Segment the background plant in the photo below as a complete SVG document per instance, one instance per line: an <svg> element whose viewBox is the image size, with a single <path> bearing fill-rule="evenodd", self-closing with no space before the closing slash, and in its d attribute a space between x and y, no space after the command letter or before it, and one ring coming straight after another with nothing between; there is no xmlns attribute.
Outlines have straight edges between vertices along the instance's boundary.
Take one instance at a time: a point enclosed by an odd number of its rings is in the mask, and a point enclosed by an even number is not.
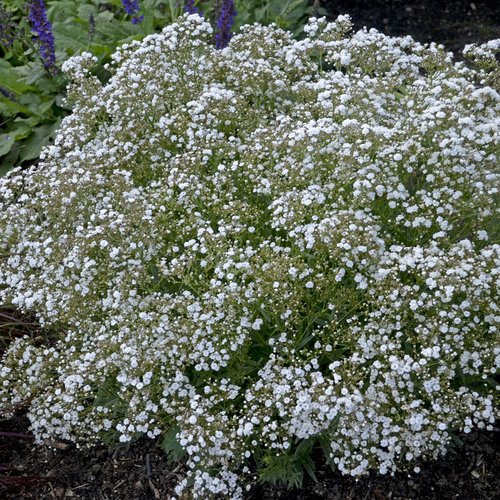
<svg viewBox="0 0 500 500"><path fill-rule="evenodd" d="M29 19L29 12L25 0L2 0L0 11L1 22L0 43L0 176L17 164L27 166L36 162L42 147L52 141L63 117L71 111L71 106L65 103L67 80L58 69L67 58L84 50L89 51L98 57L98 63L94 71L103 82L110 76L103 68L113 51L120 45L160 30L184 12L182 1L142 0L134 6L129 2L123 3L119 0L48 0L45 5L47 18L51 26L54 39L54 59L48 68L34 39L33 24ZM311 8L306 0L268 3L260 0L251 2L236 1L235 6L238 13L233 30L248 22L277 23L299 34ZM213 20L221 8L217 2L196 2L208 18ZM40 0L36 0L30 4L41 7Z"/></svg>

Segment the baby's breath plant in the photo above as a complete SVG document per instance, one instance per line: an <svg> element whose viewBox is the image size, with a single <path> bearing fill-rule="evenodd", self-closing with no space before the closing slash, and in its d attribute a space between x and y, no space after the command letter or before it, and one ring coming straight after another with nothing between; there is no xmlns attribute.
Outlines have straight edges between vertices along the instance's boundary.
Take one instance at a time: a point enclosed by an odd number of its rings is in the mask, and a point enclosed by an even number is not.
<svg viewBox="0 0 500 500"><path fill-rule="evenodd" d="M179 0L76 0L32 0L2 0L0 7L0 177L17 164L27 166L37 162L41 149L52 141L63 117L71 111L63 104L67 82L59 69L67 58L87 50L98 58L95 73L103 83L110 77L103 68L116 48L120 45L159 31L172 22L188 8L189 12L199 9L214 24L221 24L214 36L214 42L221 48L228 40L232 18L225 2L215 0L191 1L186 4ZM299 35L312 8L306 0L271 1L265 0L235 1L238 14L233 31L248 22L258 21L267 24L273 21Z"/></svg>
<svg viewBox="0 0 500 500"><path fill-rule="evenodd" d="M121 46L112 56L109 81L103 85L92 71L97 59L86 52L67 61L62 68L73 82L68 91L74 106L37 168L12 170L0 183L0 300L36 314L42 325L56 325L65 332L50 347L17 338L6 352L0 370L0 403L7 407L29 400L29 416L36 439L68 439L81 445L129 443L144 435L164 438L164 448L174 459L186 454L191 473L178 485L178 494L188 487L196 499L219 494L238 499L251 477L300 484L304 469L314 474L311 452L320 445L331 466L356 477L373 468L383 474L415 466L415 460L443 455L456 430L491 427L498 414L496 378L500 362L499 327L500 250L498 172L500 95L488 82L499 82L493 55L499 41L467 49L482 58L482 67L454 63L440 45L423 46L409 38L389 38L374 30L351 33L347 15L329 24L323 19L310 19L301 42L275 26L247 25L221 51L214 48L212 25L196 14L186 14L162 32Z"/></svg>

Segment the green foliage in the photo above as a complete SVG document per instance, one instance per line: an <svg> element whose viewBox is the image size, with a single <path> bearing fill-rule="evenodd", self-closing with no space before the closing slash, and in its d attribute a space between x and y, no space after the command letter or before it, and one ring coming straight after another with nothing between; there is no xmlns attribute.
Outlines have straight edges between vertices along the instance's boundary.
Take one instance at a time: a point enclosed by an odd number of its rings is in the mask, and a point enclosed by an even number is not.
<svg viewBox="0 0 500 500"><path fill-rule="evenodd" d="M271 23L276 23L280 28L285 29L293 33L297 37L303 34L303 28L306 21L313 13L313 6L306 0L253 0L249 1L243 0L236 0L235 3L237 14L234 27L236 29L246 24L252 24L256 22L260 24L267 25ZM315 14L322 16L328 14L324 8L319 8Z"/></svg>
<svg viewBox="0 0 500 500"><path fill-rule="evenodd" d="M71 107L65 101L67 81L60 71L55 75L50 73L45 69L32 40L32 35L27 21L24 2L13 1L5 3L5 8L11 15L16 28L12 45L0 46L0 88L4 90L0 96L0 120L2 131L0 135L0 176L16 165L33 163L37 159L42 148L52 141L63 117L70 113ZM108 60L109 56L118 45L139 35L144 27L121 22L110 8L111 4L103 6L104 2L70 1L48 1L47 15L54 28L56 58L59 66L69 57L84 50L89 50L97 55L101 64L97 71L102 70L102 65ZM95 35L91 38L89 31L91 14L95 21ZM151 17L152 13L144 25L153 31ZM114 7L117 13L120 2L115 2Z"/></svg>
<svg viewBox="0 0 500 500"><path fill-rule="evenodd" d="M313 438L298 441L297 446L287 452L283 452L277 453L272 450L266 450L259 460L259 481L263 483L269 482L275 485L280 484L286 485L289 489L302 487L305 472L309 475L314 482L318 482L315 472L315 464L311 456L312 452L317 440Z"/></svg>
<svg viewBox="0 0 500 500"><path fill-rule="evenodd" d="M162 448L168 456L168 463L171 464L177 462L186 457L186 453L185 449L181 446L176 436L180 430L178 427L174 427L166 433L162 443Z"/></svg>

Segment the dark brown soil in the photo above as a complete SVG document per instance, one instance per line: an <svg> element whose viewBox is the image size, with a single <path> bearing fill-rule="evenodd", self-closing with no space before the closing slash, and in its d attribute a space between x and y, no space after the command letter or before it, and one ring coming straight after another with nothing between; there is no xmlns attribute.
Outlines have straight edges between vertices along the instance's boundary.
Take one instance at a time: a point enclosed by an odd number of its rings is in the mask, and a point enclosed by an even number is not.
<svg viewBox="0 0 500 500"><path fill-rule="evenodd" d="M254 500L263 499L269 500L279 498L290 500L313 500L317 499L334 500L405 500L409 499L442 500L456 499L471 500L500 499L500 432L474 432L467 436L462 434L463 445L457 452L437 461L420 463L421 472L410 474L399 473L392 477L371 473L369 477L358 479L342 476L338 471L334 473L325 466L319 466L316 472L318 483L314 483L309 477L304 482L303 488L294 492L267 486L255 490L250 498Z"/></svg>
<svg viewBox="0 0 500 500"><path fill-rule="evenodd" d="M355 30L363 27L374 28L388 35L393 36L411 35L416 41L423 43L436 42L442 44L460 58L461 51L466 44L475 43L483 43L493 39L500 38L500 2L495 0L339 0L323 0L319 3L329 12L329 18L333 19L340 14L349 14L353 20Z"/></svg>
<svg viewBox="0 0 500 500"><path fill-rule="evenodd" d="M121 499L132 500L169 499L174 494L172 489L183 474L185 465L170 465L158 442L144 439L134 444L129 448L111 452L102 447L86 451L77 450L73 445L58 443L56 448L34 446L32 439L0 435L0 496L7 499ZM444 500L458 498L465 500L481 500L500 498L500 430L493 432L478 431L461 437L463 444L456 452L434 462L420 464L421 473L409 475L401 473L391 477L372 474L367 478L357 480L334 473L318 457L316 473L318 484L307 477L301 490L288 491L282 487L267 484L255 487L247 494L247 499L285 499L306 500L319 499L340 500L349 499L372 500L407 499ZM495 0L349 0L324 0L320 4L327 9L331 18L347 13L352 17L356 28L374 27L391 36L411 34L418 42L442 42L447 49L458 55L465 44L500 38L500 8ZM28 421L24 416L8 420L0 420L0 432L28 433Z"/></svg>
<svg viewBox="0 0 500 500"><path fill-rule="evenodd" d="M34 445L32 439L6 436L0 436L0 443L9 444L0 450L0 462L16 469L5 472L6 488L2 494L0 479L0 497L10 499L99 499L122 499L131 500L168 499L173 493L173 489L182 476L184 464L170 465L165 454L152 439L144 439L125 449L110 451L103 447L98 447L87 451L79 450L73 445L60 442L52 443L52 447ZM0 422L0 431L19 432L27 432L28 420L24 417L18 417L6 422ZM13 486L8 481L20 477L27 481L33 480L32 484Z"/></svg>
<svg viewBox="0 0 500 500"><path fill-rule="evenodd" d="M34 446L31 438L0 437L0 445L9 444L0 450L0 461L16 469L5 472L4 480L19 478L24 482L34 478L33 483L15 487L11 486L2 493L6 499L90 499L94 500L115 499L137 500L168 499L172 497L174 486L186 470L183 464L169 464L165 455L159 446L160 442L144 439L132 445L128 450L123 449L113 452L100 447L87 451L77 450L75 446L55 442L56 448ZM445 500L459 498L465 500L482 500L500 498L500 433L497 428L496 432L476 432L461 436L464 444L456 452L434 462L420 463L421 473L411 475L399 473L393 477L374 474L358 480L333 472L318 457L316 472L318 484L306 476L302 489L290 491L283 487L268 484L255 487L246 496L246 500L313 500L317 499L332 500L387 500L426 499ZM28 422L23 416L0 423L0 431L27 432Z"/></svg>

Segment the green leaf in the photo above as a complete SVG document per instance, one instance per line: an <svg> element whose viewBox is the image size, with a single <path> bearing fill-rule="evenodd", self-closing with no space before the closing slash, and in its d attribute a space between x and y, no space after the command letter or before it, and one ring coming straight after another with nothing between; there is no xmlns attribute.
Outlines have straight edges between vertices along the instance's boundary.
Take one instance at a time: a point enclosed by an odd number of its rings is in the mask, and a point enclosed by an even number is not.
<svg viewBox="0 0 500 500"><path fill-rule="evenodd" d="M305 439L300 442L295 451L294 456L295 458L300 460L301 459L306 456L308 456L311 452L315 442L314 438L309 438L311 439Z"/></svg>
<svg viewBox="0 0 500 500"><path fill-rule="evenodd" d="M52 99L51 99L42 103L39 110L40 114L44 115L52 106L55 101L55 98L54 98Z"/></svg>
<svg viewBox="0 0 500 500"><path fill-rule="evenodd" d="M255 17L258 22L266 22L268 21L266 13L267 13L268 9L269 8L265 6L255 10Z"/></svg>
<svg viewBox="0 0 500 500"><path fill-rule="evenodd" d="M80 2L70 2L63 0L51 0L47 6L47 16L52 24L59 21L64 20L68 20L77 16L77 4Z"/></svg>
<svg viewBox="0 0 500 500"><path fill-rule="evenodd" d="M15 123L12 129L7 132L0 135L0 157L9 153L16 142L17 141L26 137L30 134L31 129L29 125L25 123Z"/></svg>
<svg viewBox="0 0 500 500"><path fill-rule="evenodd" d="M297 350L301 349L306 345L312 340L315 338L315 335L311 334L309 335L304 335L300 337L300 340L296 347Z"/></svg>
<svg viewBox="0 0 500 500"><path fill-rule="evenodd" d="M5 133L0 135L0 137L11 138L14 140L18 140L23 138L30 134L30 127L27 123L21 122L20 123L14 122L15 124L12 129ZM6 154L5 153L0 153L1 154Z"/></svg>
<svg viewBox="0 0 500 500"><path fill-rule="evenodd" d="M110 55L113 51L112 49L105 45L91 45L91 49L93 54L97 56L104 54L106 55Z"/></svg>
<svg viewBox="0 0 500 500"><path fill-rule="evenodd" d="M269 312L265 309L261 309L260 312L263 318L266 322L267 323L271 323L271 316Z"/></svg>
<svg viewBox="0 0 500 500"><path fill-rule="evenodd" d="M14 133L7 133L3 134L0 134L0 156L2 156L6 154L10 151L12 147L15 142L15 138Z"/></svg>
<svg viewBox="0 0 500 500"><path fill-rule="evenodd" d="M50 140L54 138L61 121L60 117L56 122L49 124L45 124L35 128L33 133L24 143L21 150L20 161L24 161L34 159L38 157L43 147L49 144Z"/></svg>
<svg viewBox="0 0 500 500"><path fill-rule="evenodd" d="M77 23L71 22L72 23L59 22L53 23L53 29L55 40L55 48L66 53L68 48L72 50L74 54L78 52L83 48L87 47L88 43L88 34L85 27Z"/></svg>
<svg viewBox="0 0 500 500"><path fill-rule="evenodd" d="M61 94L57 94L55 101L57 107L66 110L71 110L73 106L72 104L68 103L65 102L65 100L66 96Z"/></svg>
<svg viewBox="0 0 500 500"><path fill-rule="evenodd" d="M311 457L310 456L306 456L303 460L302 465L303 467L315 483L318 483L318 480L315 474L315 465Z"/></svg>
<svg viewBox="0 0 500 500"><path fill-rule="evenodd" d="M42 78L36 82L39 90L47 94L57 93L58 88L56 83L53 79L46 77L47 78Z"/></svg>
<svg viewBox="0 0 500 500"><path fill-rule="evenodd" d="M96 33L103 35L109 38L114 47L120 42L124 41L140 33L139 28L135 25L122 23L112 17L107 22L102 22L99 14L99 22L96 21Z"/></svg>
<svg viewBox="0 0 500 500"><path fill-rule="evenodd" d="M12 117L18 113L23 113L28 114L30 113L29 109L22 104L18 101L12 101L7 98L0 95L0 114L3 117ZM4 128L5 126L5 122L2 126Z"/></svg>
<svg viewBox="0 0 500 500"><path fill-rule="evenodd" d="M19 142L14 142L11 149L8 154L2 157L0 163L0 177L3 176L17 164L17 160L19 155Z"/></svg>
<svg viewBox="0 0 500 500"><path fill-rule="evenodd" d="M77 11L78 13L78 17L82 20L88 23L91 14L95 18L97 14L97 10L94 5L86 4L79 6Z"/></svg>
<svg viewBox="0 0 500 500"><path fill-rule="evenodd" d="M26 82L29 84L37 84L37 82L45 78L46 78L46 72L42 65L40 64L35 64L29 71L26 77ZM35 90L35 88L31 86L31 90Z"/></svg>
<svg viewBox="0 0 500 500"><path fill-rule="evenodd" d="M448 434L450 439L446 444L446 446L447 450L453 454L457 454L457 450L463 449L463 441L456 435L457 429L453 428L452 429L448 429Z"/></svg>
<svg viewBox="0 0 500 500"><path fill-rule="evenodd" d="M0 59L0 86L9 91L15 94L19 95L26 92L30 91L35 90L24 78L17 73L16 68L12 67L9 62L4 60Z"/></svg>
<svg viewBox="0 0 500 500"><path fill-rule="evenodd" d="M163 17L161 13L157 8L159 2L156 0L146 0L143 2L141 2L141 8L139 14L144 16L141 26L146 34L150 34L154 32L155 17Z"/></svg>
<svg viewBox="0 0 500 500"><path fill-rule="evenodd" d="M19 98L20 102L23 107L23 112L26 116L35 118L35 124L41 121L41 117L38 112L42 103L42 102L39 96L33 93L28 93L20 96Z"/></svg>
<svg viewBox="0 0 500 500"><path fill-rule="evenodd" d="M179 427L172 427L166 434L162 444L162 447L168 457L168 463L171 464L179 461L187 455L187 453L182 447L178 441L176 435L179 431Z"/></svg>
<svg viewBox="0 0 500 500"><path fill-rule="evenodd" d="M158 269L154 263L151 263L150 266L150 270L153 278L153 282L158 283L159 279L159 276Z"/></svg>
<svg viewBox="0 0 500 500"><path fill-rule="evenodd" d="M490 377L487 377L487 378L483 380L483 382L493 388L495 388L499 385L497 381L494 379Z"/></svg>
<svg viewBox="0 0 500 500"><path fill-rule="evenodd" d="M319 443L323 451L325 458L328 459L330 455L331 451L331 448L329 440L324 437L320 437L319 439Z"/></svg>
<svg viewBox="0 0 500 500"><path fill-rule="evenodd" d="M109 22L114 19L114 13L108 10L104 11L100 12L95 19L96 25L96 26L102 23L104 24Z"/></svg>

